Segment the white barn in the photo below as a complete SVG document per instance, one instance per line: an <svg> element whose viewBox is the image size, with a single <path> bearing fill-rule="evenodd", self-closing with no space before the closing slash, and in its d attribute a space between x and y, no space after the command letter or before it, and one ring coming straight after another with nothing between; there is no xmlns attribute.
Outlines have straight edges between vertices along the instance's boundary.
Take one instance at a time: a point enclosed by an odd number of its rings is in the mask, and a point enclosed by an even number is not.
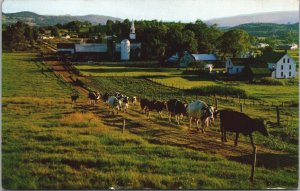
<svg viewBox="0 0 300 191"><path fill-rule="evenodd" d="M194 60L197 61L202 61L211 62L218 61L218 57L214 54L191 54L187 52L185 52L183 56L180 60L180 67L187 67L190 62ZM208 68L210 67L210 71L212 68L212 64L208 65L205 67Z"/></svg>

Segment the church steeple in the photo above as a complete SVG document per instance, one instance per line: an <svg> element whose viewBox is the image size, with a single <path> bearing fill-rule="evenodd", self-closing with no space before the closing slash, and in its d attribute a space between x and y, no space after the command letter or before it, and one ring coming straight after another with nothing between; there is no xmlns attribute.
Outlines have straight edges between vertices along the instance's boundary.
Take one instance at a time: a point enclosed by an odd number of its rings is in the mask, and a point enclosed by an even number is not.
<svg viewBox="0 0 300 191"><path fill-rule="evenodd" d="M130 30L130 36L129 34L130 39L133 39L131 40L136 39L136 37L134 23L133 18L132 20Z"/></svg>

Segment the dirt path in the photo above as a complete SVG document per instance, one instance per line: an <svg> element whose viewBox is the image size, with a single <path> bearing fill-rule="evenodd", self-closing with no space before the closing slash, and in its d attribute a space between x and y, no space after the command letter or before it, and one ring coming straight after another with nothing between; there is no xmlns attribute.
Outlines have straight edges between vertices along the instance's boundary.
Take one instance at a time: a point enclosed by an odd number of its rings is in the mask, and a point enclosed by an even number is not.
<svg viewBox="0 0 300 191"><path fill-rule="evenodd" d="M221 142L219 132L216 132L209 129L206 133L203 134L195 130L188 130L186 125L179 128L174 122L170 124L166 118L159 120L156 113L149 119L140 112L138 105L131 107L127 113L121 112L113 117L106 103L100 101L96 106L92 106L85 104L88 102L84 101L76 105L75 109L85 112L89 111L97 114L105 125L122 128L124 118L126 121L126 131L142 136L151 143L158 144L170 145L200 150L206 153L216 154L224 156L232 160L244 163L250 163L252 148L250 142L239 141L239 145L235 147L232 140L228 139L229 140L226 144ZM281 167L285 164L294 166L295 160L287 154L261 146L257 146L257 155L258 165L272 168ZM86 82L90 80L88 77L83 77L77 76L72 69L56 61L51 61L50 64L56 74L61 76L66 82L71 84L73 88L79 92L81 99L87 99L88 90L80 86L74 86L74 82L76 78ZM272 161L276 161L275 165Z"/></svg>

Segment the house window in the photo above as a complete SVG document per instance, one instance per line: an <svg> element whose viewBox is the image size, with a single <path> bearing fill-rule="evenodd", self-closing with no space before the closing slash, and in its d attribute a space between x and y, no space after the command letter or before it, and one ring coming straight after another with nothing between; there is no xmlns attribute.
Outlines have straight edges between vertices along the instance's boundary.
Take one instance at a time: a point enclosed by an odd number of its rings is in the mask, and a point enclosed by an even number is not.
<svg viewBox="0 0 300 191"><path fill-rule="evenodd" d="M288 57L287 62L288 63L289 63L290 59Z"/></svg>
<svg viewBox="0 0 300 191"><path fill-rule="evenodd" d="M283 60L283 63L285 63L285 57Z"/></svg>
<svg viewBox="0 0 300 191"><path fill-rule="evenodd" d="M281 77L283 77L283 72L281 72Z"/></svg>
<svg viewBox="0 0 300 191"><path fill-rule="evenodd" d="M281 65L281 70L283 70L283 65Z"/></svg>
<svg viewBox="0 0 300 191"><path fill-rule="evenodd" d="M239 72L239 68L236 68L236 72L238 73Z"/></svg>
<svg viewBox="0 0 300 191"><path fill-rule="evenodd" d="M289 70L291 70L291 65L289 65Z"/></svg>
<svg viewBox="0 0 300 191"><path fill-rule="evenodd" d="M289 72L289 76L291 77L291 72Z"/></svg>

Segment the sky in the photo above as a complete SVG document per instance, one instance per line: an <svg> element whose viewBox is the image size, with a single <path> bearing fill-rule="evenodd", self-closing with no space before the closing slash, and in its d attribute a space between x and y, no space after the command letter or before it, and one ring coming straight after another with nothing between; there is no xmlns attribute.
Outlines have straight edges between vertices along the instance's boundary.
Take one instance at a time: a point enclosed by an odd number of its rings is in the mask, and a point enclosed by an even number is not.
<svg viewBox="0 0 300 191"><path fill-rule="evenodd" d="M11 13L23 11L31 11L43 15L81 15L96 14L117 17L123 19L128 18L138 20L150 20L154 19L166 21L180 21L184 22L189 21L194 21L198 19L205 20L240 15L266 12L299 10L299 0L4 0L2 7L2 12L7 13Z"/></svg>

